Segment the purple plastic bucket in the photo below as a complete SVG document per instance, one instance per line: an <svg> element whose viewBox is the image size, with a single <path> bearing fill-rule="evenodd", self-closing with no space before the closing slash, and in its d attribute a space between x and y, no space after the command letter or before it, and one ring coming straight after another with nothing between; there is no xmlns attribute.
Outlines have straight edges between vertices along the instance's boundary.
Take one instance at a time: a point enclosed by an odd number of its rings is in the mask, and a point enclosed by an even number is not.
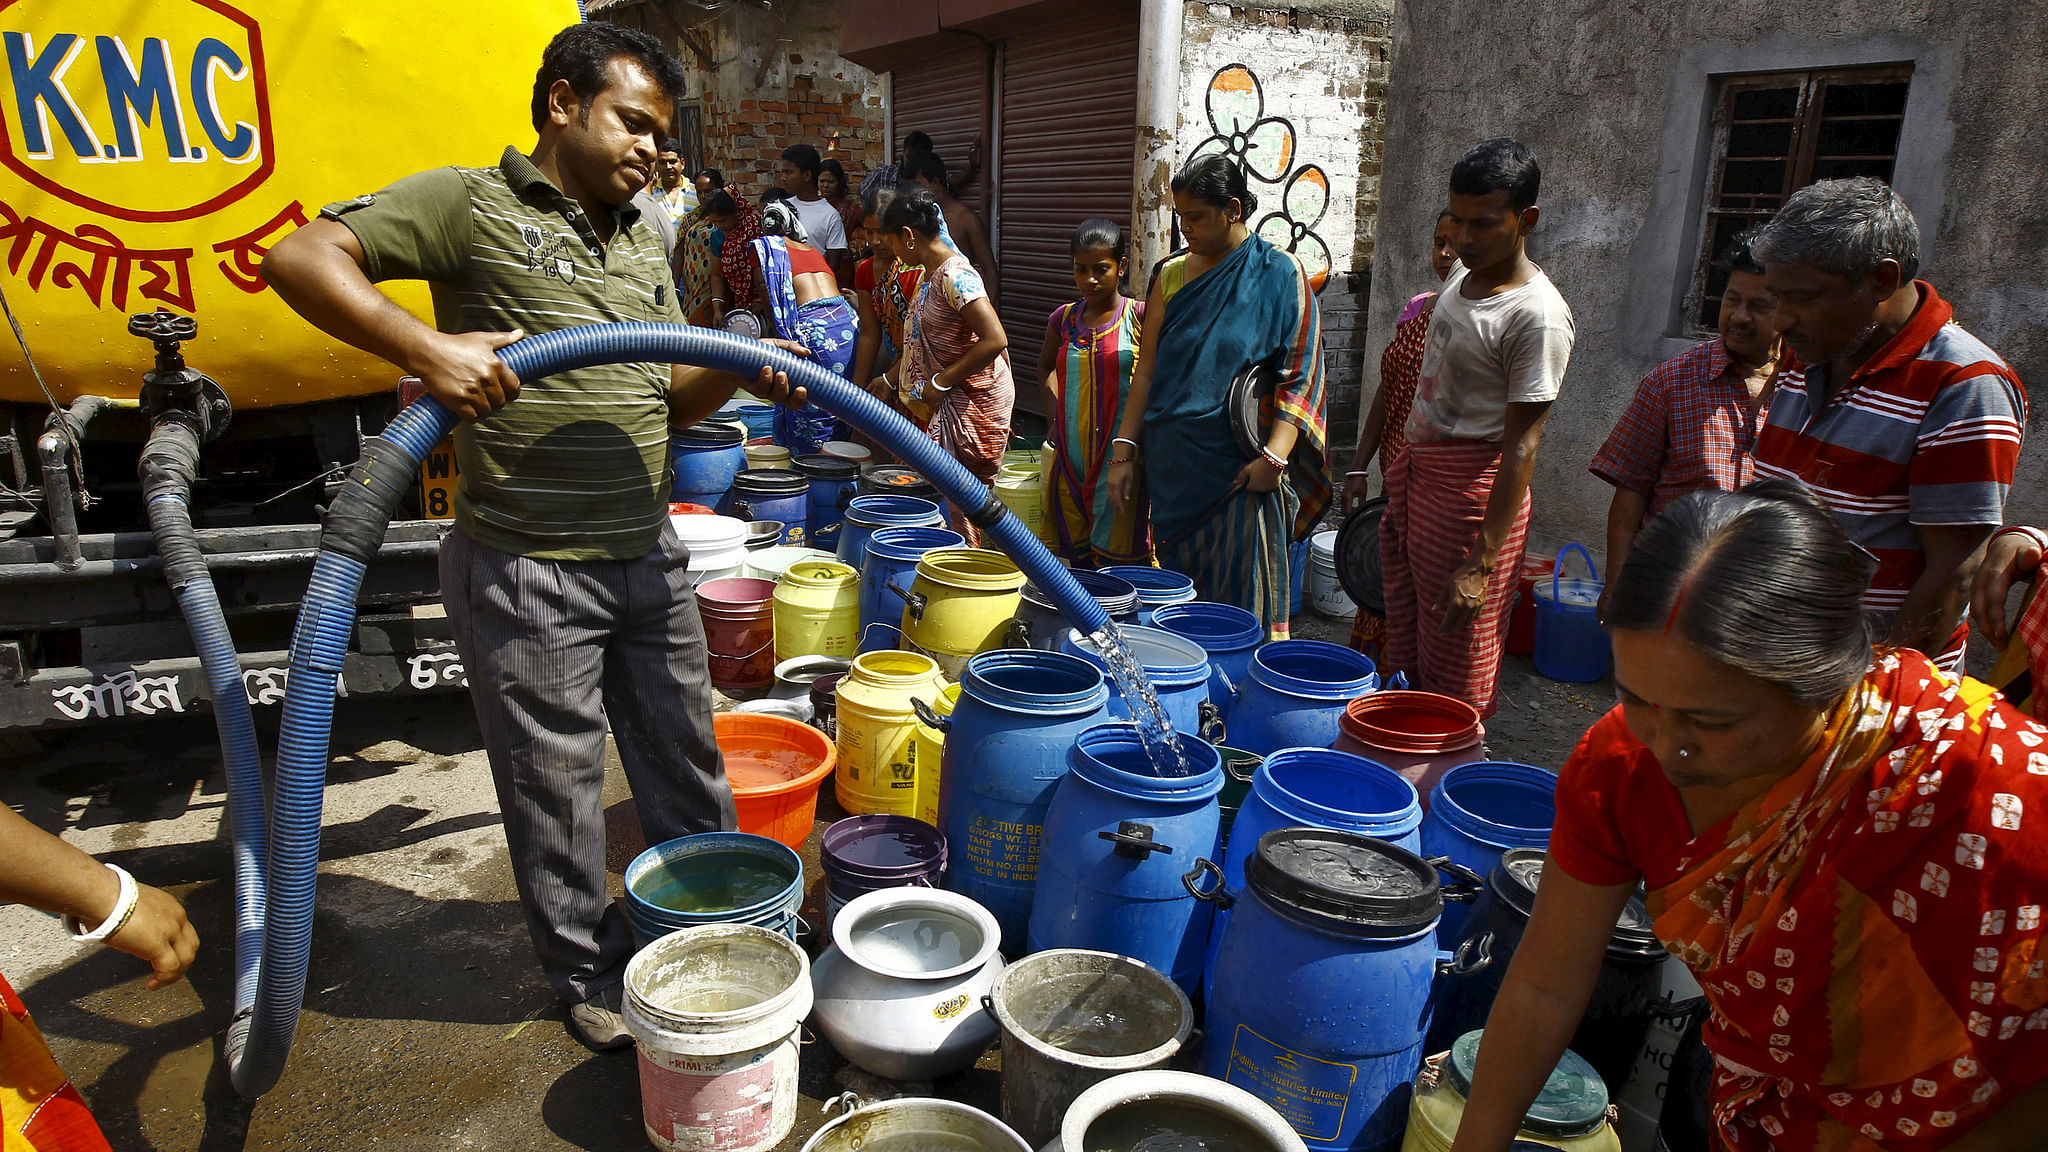
<svg viewBox="0 0 2048 1152"><path fill-rule="evenodd" d="M932 825L908 816L875 814L852 816L833 823L821 837L821 864L835 891L850 896L877 889L913 885L936 886L948 861L945 837Z"/></svg>

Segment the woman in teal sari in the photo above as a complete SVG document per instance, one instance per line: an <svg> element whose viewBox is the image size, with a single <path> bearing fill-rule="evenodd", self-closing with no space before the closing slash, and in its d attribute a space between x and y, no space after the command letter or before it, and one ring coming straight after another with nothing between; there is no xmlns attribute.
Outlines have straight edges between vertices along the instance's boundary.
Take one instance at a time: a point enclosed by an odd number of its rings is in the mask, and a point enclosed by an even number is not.
<svg viewBox="0 0 2048 1152"><path fill-rule="evenodd" d="M1161 262L1152 277L1140 354L1108 471L1111 499L1120 510L1132 500L1136 468L1142 463L1160 564L1191 576L1202 599L1242 606L1258 615L1272 640L1289 635L1289 546L1310 532L1331 500L1325 465L1325 394L1317 302L1300 263L1251 232L1245 220L1258 204L1238 166L1222 155L1193 160L1171 183L1186 248ZM1263 443L1257 455L1240 450L1227 403L1233 378L1254 365L1272 370L1276 388L1262 406Z"/></svg>

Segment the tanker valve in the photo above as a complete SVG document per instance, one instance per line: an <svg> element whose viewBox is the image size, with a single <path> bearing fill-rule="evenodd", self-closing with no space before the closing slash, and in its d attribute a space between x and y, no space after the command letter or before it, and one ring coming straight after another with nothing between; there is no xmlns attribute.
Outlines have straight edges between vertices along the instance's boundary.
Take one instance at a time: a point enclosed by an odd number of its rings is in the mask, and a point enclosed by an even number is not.
<svg viewBox="0 0 2048 1152"><path fill-rule="evenodd" d="M139 402L142 413L152 424L166 415L176 413L196 423L202 443L213 441L226 431L232 416L232 405L224 389L210 377L188 367L182 353L182 343L196 338L199 329L195 318L162 311L130 315L128 327L129 334L152 342L156 354L154 370L144 373Z"/></svg>

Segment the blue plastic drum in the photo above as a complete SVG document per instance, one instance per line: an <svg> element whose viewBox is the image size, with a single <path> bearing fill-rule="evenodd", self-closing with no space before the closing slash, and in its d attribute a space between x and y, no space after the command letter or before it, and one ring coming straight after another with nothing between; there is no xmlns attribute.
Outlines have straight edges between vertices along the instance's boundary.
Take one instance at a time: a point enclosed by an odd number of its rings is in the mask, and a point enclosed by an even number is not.
<svg viewBox="0 0 2048 1152"><path fill-rule="evenodd" d="M806 523L809 547L836 553L845 508L855 496L858 482L858 465L856 461L834 456L818 454L795 457L792 462L793 469L809 481L809 497Z"/></svg>
<svg viewBox="0 0 2048 1152"><path fill-rule="evenodd" d="M1284 827L1310 827L1345 831L1384 840L1410 851L1420 850L1424 815L1416 788L1392 769L1354 754L1319 748L1294 748L1272 753L1257 768L1249 791L1231 827L1230 838L1220 855L1227 887L1242 887L1248 860L1265 833ZM1218 946L1231 913L1219 911L1212 933L1211 950Z"/></svg>
<svg viewBox="0 0 2048 1152"><path fill-rule="evenodd" d="M1071 655L1021 649L997 649L971 657L963 671L960 694L949 722L942 757L939 825L950 847L945 887L980 902L1002 925L1004 955L1023 956L1035 887L1038 882L1047 809L1068 767L1069 754L1080 732L1102 723L1110 691L1097 667Z"/></svg>
<svg viewBox="0 0 2048 1152"><path fill-rule="evenodd" d="M965 536L948 528L917 526L875 528L865 541L865 560L860 566L860 652L889 649L901 643L900 620L917 564L927 552L937 549L966 547Z"/></svg>
<svg viewBox="0 0 2048 1152"><path fill-rule="evenodd" d="M1256 614L1235 606L1200 601L1162 606L1155 613L1153 626L1198 643L1208 654L1211 670L1208 685L1209 700L1226 726L1240 686L1247 677L1253 654L1265 640L1265 631Z"/></svg>
<svg viewBox="0 0 2048 1152"><path fill-rule="evenodd" d="M937 502L917 497L890 495L857 495L847 504L837 547L837 555L841 562L857 567L864 563L868 536L879 528L906 526L946 527L945 515Z"/></svg>
<svg viewBox="0 0 2048 1152"><path fill-rule="evenodd" d="M1282 748L1301 747L1329 748L1336 743L1345 706L1351 700L1378 690L1380 681L1373 662L1361 653L1335 644L1306 640L1287 640L1268 643L1255 651L1233 708L1227 743L1234 747L1264 755Z"/></svg>
<svg viewBox="0 0 2048 1152"><path fill-rule="evenodd" d="M1420 848L1429 857L1445 856L1483 876L1490 875L1506 849L1522 847L1547 848L1556 812L1556 774L1535 766L1517 763L1483 761L1456 766L1445 773L1431 793L1428 814L1420 828ZM1443 940L1456 942L1466 913L1461 906L1446 909Z"/></svg>
<svg viewBox="0 0 2048 1152"><path fill-rule="evenodd" d="M810 496L810 481L793 471L781 469L748 469L738 473L727 499L728 515L743 521L771 521L783 523L784 529L778 544L806 546Z"/></svg>
<svg viewBox="0 0 2048 1152"><path fill-rule="evenodd" d="M1161 607L1195 600L1197 595L1192 578L1184 574L1170 570L1140 565L1115 565L1102 567L1100 571L1131 583L1138 592L1138 623L1142 626L1153 627L1153 615Z"/></svg>
<svg viewBox="0 0 2048 1152"><path fill-rule="evenodd" d="M1414 1081L1421 1064L1438 957L1434 933L1445 898L1437 870L1411 851L1351 832L1284 827L1261 837L1241 888L1203 891L1207 898L1229 903L1233 911L1209 978L1202 1072L1249 1091L1278 1110L1310 1147L1362 1152L1392 1152L1401 1146ZM1189 878L1191 889L1215 872L1211 863Z"/></svg>
<svg viewBox="0 0 2048 1152"><path fill-rule="evenodd" d="M1197 859L1214 856L1220 831L1218 800L1224 781L1218 750L1190 735L1178 738L1193 771L1177 778L1157 776L1135 726L1112 723L1081 732L1070 753L1070 770L1050 802L1044 826L1043 853L1029 924L1028 951L1063 948L1096 950L1133 957L1166 974L1193 997L1199 987L1212 910L1186 888L1181 879Z"/></svg>
<svg viewBox="0 0 2048 1152"><path fill-rule="evenodd" d="M673 475L671 501L699 504L709 508L717 507L745 465L744 444L745 430L737 424L706 421L670 436L670 445Z"/></svg>
<svg viewBox="0 0 2048 1152"><path fill-rule="evenodd" d="M1195 643L1159 629L1133 626L1120 629L1124 640L1140 665L1164 713L1177 732L1194 735L1203 733L1203 708L1207 701L1209 667L1206 653ZM1067 629L1061 650L1082 658L1102 671L1110 688L1109 717L1122 720L1132 720L1131 707L1113 679L1108 679L1108 666L1093 643L1074 629Z"/></svg>

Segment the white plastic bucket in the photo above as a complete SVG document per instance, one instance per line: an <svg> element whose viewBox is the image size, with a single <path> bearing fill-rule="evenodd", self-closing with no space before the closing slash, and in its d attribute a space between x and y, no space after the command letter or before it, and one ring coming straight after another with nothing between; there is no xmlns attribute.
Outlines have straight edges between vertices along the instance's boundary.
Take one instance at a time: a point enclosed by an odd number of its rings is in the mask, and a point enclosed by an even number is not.
<svg viewBox="0 0 2048 1152"><path fill-rule="evenodd" d="M1042 1147L1041 1152L1081 1152L1105 1144L1125 1148L1106 1132L1090 1132L1101 1121L1106 1129L1116 1126L1112 1116L1127 1109L1192 1119L1206 1114L1212 1124L1229 1125L1231 1146L1251 1148L1259 1152L1307 1152L1305 1143L1275 1109L1240 1087L1192 1073L1166 1070L1128 1072L1097 1084L1079 1095L1063 1119L1059 1136Z"/></svg>
<svg viewBox="0 0 2048 1152"><path fill-rule="evenodd" d="M1320 615L1338 619L1348 618L1355 614L1356 607L1338 578L1335 550L1338 533L1334 531L1322 531L1311 537L1308 577L1308 588L1311 606Z"/></svg>
<svg viewBox="0 0 2048 1152"><path fill-rule="evenodd" d="M748 577L778 581L788 566L805 561L836 561L836 554L797 545L779 545L746 554L739 574Z"/></svg>
<svg viewBox="0 0 2048 1152"><path fill-rule="evenodd" d="M819 1130L803 1147L803 1152L859 1152L863 1149L913 1149L924 1152L1032 1152L1021 1137L997 1119L967 1105L941 1099L912 1097L882 1101L839 1116Z"/></svg>
<svg viewBox="0 0 2048 1152"><path fill-rule="evenodd" d="M688 572L693 585L736 574L749 554L746 549L748 526L746 522L727 516L684 515L670 517L677 535L689 554Z"/></svg>
<svg viewBox="0 0 2048 1152"><path fill-rule="evenodd" d="M814 1003L806 953L785 936L753 925L715 924L682 929L652 942L627 964L623 1018L637 1043L644 1127L652 1144L665 1152L767 1152L788 1137L796 1119L800 1024Z"/></svg>
<svg viewBox="0 0 2048 1152"><path fill-rule="evenodd" d="M860 444L848 441L827 441L822 446L823 454L856 461L864 464L872 459L871 451Z"/></svg>

